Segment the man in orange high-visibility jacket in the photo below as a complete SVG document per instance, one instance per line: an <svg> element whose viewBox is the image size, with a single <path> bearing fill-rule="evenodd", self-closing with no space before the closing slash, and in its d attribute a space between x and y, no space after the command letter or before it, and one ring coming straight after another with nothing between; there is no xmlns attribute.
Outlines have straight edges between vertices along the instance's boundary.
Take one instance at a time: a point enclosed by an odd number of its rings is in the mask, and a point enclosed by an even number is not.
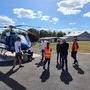
<svg viewBox="0 0 90 90"><path fill-rule="evenodd" d="M72 64L78 64L77 57L77 53L79 46L77 40L77 38L74 38L73 41L72 47L71 56L74 60L74 63Z"/></svg>
<svg viewBox="0 0 90 90"><path fill-rule="evenodd" d="M45 59L44 63L43 68L45 71L45 66L48 61L48 65L47 69L49 72L50 66L51 55L52 49L50 48L50 44L51 43L47 42L47 46L45 48Z"/></svg>

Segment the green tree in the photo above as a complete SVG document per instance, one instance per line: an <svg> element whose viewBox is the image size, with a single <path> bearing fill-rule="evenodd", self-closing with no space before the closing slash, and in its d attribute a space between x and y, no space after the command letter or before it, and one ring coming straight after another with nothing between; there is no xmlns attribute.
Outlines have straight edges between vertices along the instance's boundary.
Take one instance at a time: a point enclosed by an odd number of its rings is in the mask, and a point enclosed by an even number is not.
<svg viewBox="0 0 90 90"><path fill-rule="evenodd" d="M46 32L49 34L46 36L51 37L52 37L52 32L50 31Z"/></svg>
<svg viewBox="0 0 90 90"><path fill-rule="evenodd" d="M65 32L60 31L57 33L57 37L62 37L67 34L63 33Z"/></svg>
<svg viewBox="0 0 90 90"><path fill-rule="evenodd" d="M56 34L55 29L52 33L52 36L56 37L57 36L57 32Z"/></svg>
<svg viewBox="0 0 90 90"><path fill-rule="evenodd" d="M28 31L34 34L39 37L39 31L37 29L31 28L29 29L28 30Z"/></svg>
<svg viewBox="0 0 90 90"><path fill-rule="evenodd" d="M40 37L47 37L48 36L48 32L44 30L40 30Z"/></svg>

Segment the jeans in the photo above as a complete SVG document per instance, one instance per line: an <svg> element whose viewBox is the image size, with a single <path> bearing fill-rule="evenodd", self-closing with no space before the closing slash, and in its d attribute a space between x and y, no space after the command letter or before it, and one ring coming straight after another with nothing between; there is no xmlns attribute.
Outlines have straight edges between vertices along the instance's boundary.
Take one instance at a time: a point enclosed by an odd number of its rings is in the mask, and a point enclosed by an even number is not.
<svg viewBox="0 0 90 90"><path fill-rule="evenodd" d="M74 63L77 62L77 57L76 59L77 53L77 51L73 51L71 52L71 56L74 60Z"/></svg>
<svg viewBox="0 0 90 90"><path fill-rule="evenodd" d="M62 69L64 69L64 65L67 70L68 66L67 55L62 55Z"/></svg>
<svg viewBox="0 0 90 90"><path fill-rule="evenodd" d="M42 49L41 52L42 56L41 60L43 61L44 57L44 49Z"/></svg>
<svg viewBox="0 0 90 90"><path fill-rule="evenodd" d="M50 59L46 58L45 59L44 64L43 68L44 67L45 70L45 66L48 61L48 67L47 67L49 70L50 66Z"/></svg>
<svg viewBox="0 0 90 90"><path fill-rule="evenodd" d="M61 56L60 52L57 52L57 62L58 64L58 59L60 59L60 65L61 63Z"/></svg>

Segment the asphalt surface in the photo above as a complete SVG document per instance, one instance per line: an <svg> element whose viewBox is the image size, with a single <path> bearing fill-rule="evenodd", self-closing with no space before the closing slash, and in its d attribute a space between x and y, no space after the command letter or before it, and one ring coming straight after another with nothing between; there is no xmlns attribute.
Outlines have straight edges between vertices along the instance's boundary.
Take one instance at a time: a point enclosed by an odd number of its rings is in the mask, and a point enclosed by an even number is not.
<svg viewBox="0 0 90 90"><path fill-rule="evenodd" d="M50 67L50 72L46 71L44 71L42 67L42 63L40 63L40 57L36 57L32 62L27 62L27 60L24 61L23 66L25 67L20 68L19 69L17 64L15 68L13 71L11 70L12 66L12 62L0 62L0 90L90 90L90 54L78 54L79 67L73 67L73 60L70 56L70 53L68 56L68 72L60 70L60 68L56 68L56 56L57 55L53 54ZM1 57L0 55L0 59L14 59L14 57L9 58L7 57Z"/></svg>

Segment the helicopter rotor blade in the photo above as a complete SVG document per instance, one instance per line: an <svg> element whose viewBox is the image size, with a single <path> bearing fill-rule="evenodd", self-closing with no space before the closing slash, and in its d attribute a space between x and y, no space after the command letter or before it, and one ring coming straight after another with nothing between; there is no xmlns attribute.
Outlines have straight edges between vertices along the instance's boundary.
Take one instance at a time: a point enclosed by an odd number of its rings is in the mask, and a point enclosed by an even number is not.
<svg viewBox="0 0 90 90"><path fill-rule="evenodd" d="M22 27L27 25L15 25L15 27Z"/></svg>
<svg viewBox="0 0 90 90"><path fill-rule="evenodd" d="M28 34L26 35L28 35L31 42L33 42L38 41L39 37L35 34L27 30L19 28L16 28L23 31L26 33Z"/></svg>
<svg viewBox="0 0 90 90"><path fill-rule="evenodd" d="M21 28L17 28L15 29L21 30L27 32L27 30Z"/></svg>
<svg viewBox="0 0 90 90"><path fill-rule="evenodd" d="M0 26L0 28L6 28L6 26Z"/></svg>

